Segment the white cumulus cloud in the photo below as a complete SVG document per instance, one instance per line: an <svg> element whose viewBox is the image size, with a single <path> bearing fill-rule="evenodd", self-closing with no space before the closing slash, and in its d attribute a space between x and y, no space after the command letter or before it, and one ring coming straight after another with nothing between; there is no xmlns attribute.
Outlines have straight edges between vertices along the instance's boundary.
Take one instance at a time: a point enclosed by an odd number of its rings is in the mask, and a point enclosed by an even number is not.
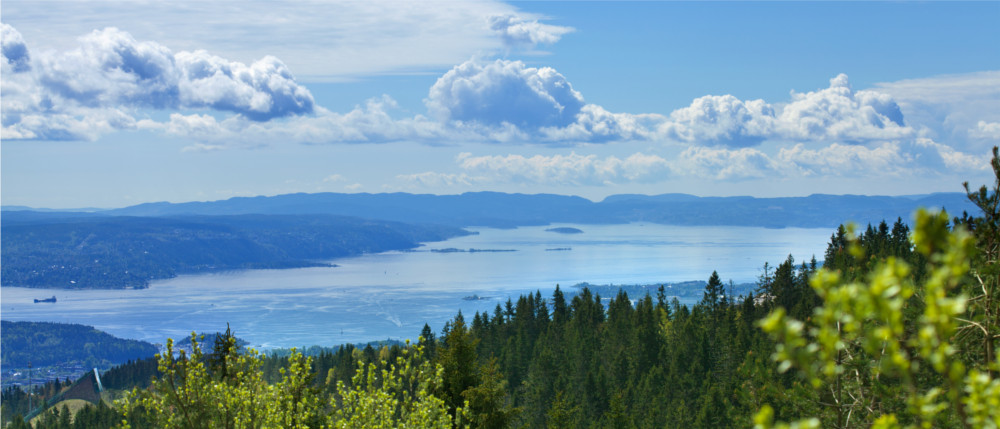
<svg viewBox="0 0 1000 429"><path fill-rule="evenodd" d="M548 67L532 68L519 61L497 60L489 63L471 60L457 66L446 73L431 87L426 103L430 112L439 119L447 121L477 122L489 125L500 125L505 123L528 129L546 126L565 126L575 121L575 116L585 104L580 92L574 90L568 81L554 69Z"/></svg>
<svg viewBox="0 0 1000 429"><path fill-rule="evenodd" d="M479 140L507 142L540 142L544 144L560 145L650 138L652 126L662 121L662 115L617 113L610 112L597 105L585 103L582 94L575 90L565 77L550 67L535 68L526 66L523 62L498 59L493 61L470 60L453 68L437 80L430 90L425 102L430 115L453 130L479 135Z"/></svg>
<svg viewBox="0 0 1000 429"><path fill-rule="evenodd" d="M989 122L980 120L976 125L976 127L970 130L969 134L977 138L994 140L995 141L1000 141L1000 122Z"/></svg>
<svg viewBox="0 0 1000 429"><path fill-rule="evenodd" d="M254 120L264 120L288 115L311 113L314 103L309 91L297 84L287 67L274 57L265 57L249 65L229 61L202 51L173 53L167 48L155 42L137 41L129 34L115 28L105 28L79 38L80 48L41 60L40 80L49 92L85 106L133 105L140 107L167 108L209 108L242 114Z"/></svg>
<svg viewBox="0 0 1000 429"><path fill-rule="evenodd" d="M298 84L288 68L274 56L267 56L249 65L224 59L200 50L193 52L179 52L176 58L182 78L178 87L180 104L187 107L200 108L204 107L238 113L254 120L262 121L277 117L311 113L315 107L312 96L306 88Z"/></svg>
<svg viewBox="0 0 1000 429"><path fill-rule="evenodd" d="M673 111L666 122L659 126L659 131L668 138L679 141L709 145L722 145L740 147L755 146L774 133L776 119L774 109L762 100L743 101L731 95L722 96L705 96L694 100L690 106Z"/></svg>
<svg viewBox="0 0 1000 429"><path fill-rule="evenodd" d="M880 92L867 90L853 91L846 75L841 74L831 79L829 88L803 93L791 92L792 99L780 108L761 100L741 100L731 95L706 96L696 99L688 106L674 111L658 127L658 134L664 138L685 143L711 146L744 147L755 146L767 140L787 140L805 142L836 142L858 144L912 138L916 135L915 131L906 125L900 108L891 96Z"/></svg>
<svg viewBox="0 0 1000 429"><path fill-rule="evenodd" d="M853 92L846 74L841 74L830 80L829 88L805 93L792 93L792 101L783 108L779 117L779 132L782 137L799 140L839 141L853 143L861 143L878 140L888 140L912 137L915 131L905 125L902 112L891 96L880 92L864 90Z"/></svg>
<svg viewBox="0 0 1000 429"><path fill-rule="evenodd" d="M0 54L2 54L4 62L10 66L12 72L19 73L30 69L30 56L27 47L21 34L11 26L4 23L0 23Z"/></svg>
<svg viewBox="0 0 1000 429"><path fill-rule="evenodd" d="M15 139L94 139L103 133L135 127L134 109L209 109L236 114L238 118L259 121L313 113L314 105L312 95L294 79L287 67L274 57L266 57L249 65L225 60L202 51L174 53L156 42L138 41L127 33L114 28L95 31L78 39L78 48L59 53L48 52L32 56L18 41L16 30L4 25L3 128L4 137Z"/></svg>
<svg viewBox="0 0 1000 429"><path fill-rule="evenodd" d="M663 116L656 114L635 114L610 112L600 106L593 104L588 104L583 106L576 117L576 121L564 127L553 126L549 127L544 127L538 130L542 141L558 144L573 144L581 142L608 142L622 140L646 140L654 137L652 130L663 121Z"/></svg>
<svg viewBox="0 0 1000 429"><path fill-rule="evenodd" d="M574 31L574 28L540 23L537 19L529 20L521 16L512 14L488 16L489 28L500 36L507 48L516 47L532 48L540 44L552 44L558 42L564 34Z"/></svg>
<svg viewBox="0 0 1000 429"><path fill-rule="evenodd" d="M706 95L668 114L611 112L597 104L588 104L564 75L549 67L530 67L520 61L475 59L463 62L444 73L427 92L426 115L404 115L389 95L369 100L344 113L320 108L283 62L270 55L249 63L234 61L200 50L175 52L157 42L136 40L129 33L110 27L80 37L72 50L31 52L18 30L4 23L2 30L2 132L7 139L96 139L105 133L133 129L152 130L195 141L189 149L206 150L290 142L311 144L413 141L427 144L502 143L565 146L624 141L641 141L658 144L680 143L682 151L676 160L638 154L625 158L570 155L543 156L469 157L460 160L461 174L427 173L412 180L462 184L507 177L526 183L590 184L658 180L673 172L723 180L737 180L773 174L840 174L845 171L877 170L888 174L909 167L943 171L982 165L972 151L915 129L904 118L908 104L899 104L890 92L941 98L947 85L934 80L931 90L912 83L855 91L844 74L834 77L827 88L802 93L792 92L789 102L772 104L762 100L742 100L730 95ZM511 14L494 14L491 23L508 32L522 27L523 40L538 44L556 40L560 33L534 21ZM979 141L995 141L1000 134L1000 121L986 114L962 133ZM993 81L997 75L988 73L956 80L964 93ZM150 108L170 111L169 120L141 118ZM757 148L771 147L770 155Z"/></svg>

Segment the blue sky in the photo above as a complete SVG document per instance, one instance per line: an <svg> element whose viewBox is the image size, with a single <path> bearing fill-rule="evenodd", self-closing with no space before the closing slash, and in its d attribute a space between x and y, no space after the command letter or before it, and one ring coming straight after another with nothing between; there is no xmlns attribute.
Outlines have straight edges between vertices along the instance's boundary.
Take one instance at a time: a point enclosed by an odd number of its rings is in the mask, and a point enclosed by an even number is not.
<svg viewBox="0 0 1000 429"><path fill-rule="evenodd" d="M986 183L988 150L1000 140L1000 2L455 2L112 2L4 1L2 13L2 204L44 207L116 207L151 201L187 201L296 192L413 192L448 194L482 190L579 195L596 200L617 193L784 196L832 193L896 195L959 190L961 182Z"/></svg>

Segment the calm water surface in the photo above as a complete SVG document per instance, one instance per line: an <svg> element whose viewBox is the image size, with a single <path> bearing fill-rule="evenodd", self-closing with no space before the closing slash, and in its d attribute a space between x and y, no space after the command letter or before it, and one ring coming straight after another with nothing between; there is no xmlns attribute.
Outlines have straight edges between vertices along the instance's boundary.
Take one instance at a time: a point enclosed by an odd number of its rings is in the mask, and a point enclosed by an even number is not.
<svg viewBox="0 0 1000 429"><path fill-rule="evenodd" d="M341 344L386 339L415 339L426 322L437 332L460 309L466 314L491 310L499 303L525 292L540 290L548 298L557 283L565 287L584 282L595 284L645 284L707 279L715 269L723 279L741 283L755 280L765 260L774 265L792 254L801 262L815 255L821 259L832 230L826 229L731 227L688 227L647 224L623 225L559 225L502 230L486 228L469 228L481 234L428 244L414 252L392 252L333 260L340 267L279 270L255 270L186 276L155 282L146 290L96 290L74 291L0 287L0 316L5 320L49 321L88 324L117 336L161 343L168 337L177 339L193 332L223 331L228 321L237 335L259 348ZM561 234L544 231L554 226L571 226L585 231L581 234ZM445 248L511 250L515 252L430 252ZM56 304L34 304L31 300L56 295ZM475 294L486 299L471 302L461 298ZM546 250L557 248L572 248L568 251Z"/></svg>

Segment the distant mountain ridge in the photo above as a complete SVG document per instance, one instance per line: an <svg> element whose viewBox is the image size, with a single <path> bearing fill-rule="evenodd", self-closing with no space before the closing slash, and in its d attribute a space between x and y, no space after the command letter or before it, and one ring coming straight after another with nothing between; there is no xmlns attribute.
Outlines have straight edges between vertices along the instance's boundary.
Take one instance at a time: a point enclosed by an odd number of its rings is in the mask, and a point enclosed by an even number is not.
<svg viewBox="0 0 1000 429"><path fill-rule="evenodd" d="M848 221L864 224L901 218L906 222L917 208L943 208L956 215L975 209L963 193L938 193L923 195L889 196L837 195L817 194L801 197L758 198L746 196L718 197L701 197L685 194L640 195L634 194L612 195L597 203L580 197L546 194L512 194L492 192L476 192L456 195L440 195L397 193L379 194L298 193L266 197L240 197L210 202L150 203L99 212L108 215L149 216L266 214L326 214L411 223L433 223L460 227L483 226L504 228L555 223L611 224L635 222L704 226L825 227L831 228Z"/></svg>
<svg viewBox="0 0 1000 429"><path fill-rule="evenodd" d="M459 228L476 226L501 228L558 223L595 224L619 224L637 222L695 226L803 227L832 229L843 222L865 224L901 218L908 222L917 207L944 208L955 215L976 210L963 193L945 193L903 197L816 194L805 197L765 198L745 197L699 197L685 194L641 195L615 195L597 203L580 197L545 194L530 195L480 192L457 195L396 194L291 194L268 197L236 198L211 202L153 203L97 212L3 211L1 218L3 239L0 243L0 285L9 286L72 288L126 288L147 286L151 280L175 277L179 274L232 269L305 267L323 265L322 260L365 253L411 249L426 241L437 241L469 233Z"/></svg>
<svg viewBox="0 0 1000 429"><path fill-rule="evenodd" d="M548 224L555 218L569 218L572 212L586 209L595 203L581 197L546 194L528 195L487 192L452 195L411 194L407 193L373 194L364 193L350 194L328 193L306 194L302 193L263 197L237 197L221 201L177 203L150 203L106 211L105 214L139 216L190 215L276 214L326 214L411 223L432 223L456 226L485 226L510 227Z"/></svg>

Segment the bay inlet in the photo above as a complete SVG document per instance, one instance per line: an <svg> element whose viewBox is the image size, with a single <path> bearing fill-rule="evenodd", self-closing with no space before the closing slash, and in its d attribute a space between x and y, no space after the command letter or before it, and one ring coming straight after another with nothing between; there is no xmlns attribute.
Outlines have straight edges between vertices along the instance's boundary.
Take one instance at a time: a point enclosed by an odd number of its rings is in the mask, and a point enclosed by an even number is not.
<svg viewBox="0 0 1000 429"><path fill-rule="evenodd" d="M537 289L548 299L557 284L569 292L574 284L650 284L707 279L715 269L726 282L751 283L760 275L764 261L776 266L791 254L801 263L815 256L820 260L832 231L827 228L694 227L635 223L622 225L586 225L564 224L510 229L468 228L480 234L431 243L413 251L380 253L332 260L338 266L274 270L249 270L184 276L155 282L143 290L62 290L9 287L0 288L2 319L87 324L120 337L163 343L167 337L178 339L195 332L224 331L227 321L238 335L256 348L323 346L391 339L415 339L426 322L437 332L460 310L470 318L477 311L493 311L496 305ZM561 235L545 231L553 227L578 228L582 233ZM444 249L501 249L513 251L444 252ZM33 298L57 296L57 303L35 304Z"/></svg>

